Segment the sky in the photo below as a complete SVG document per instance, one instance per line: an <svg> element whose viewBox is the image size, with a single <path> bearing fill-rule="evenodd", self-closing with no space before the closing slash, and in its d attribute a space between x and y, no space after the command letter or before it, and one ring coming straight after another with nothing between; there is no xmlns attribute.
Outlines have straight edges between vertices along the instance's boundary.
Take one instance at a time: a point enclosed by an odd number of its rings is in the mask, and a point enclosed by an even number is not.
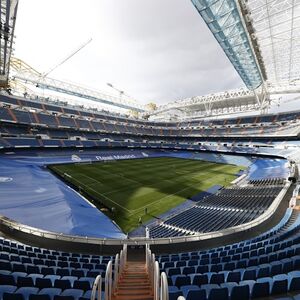
<svg viewBox="0 0 300 300"><path fill-rule="evenodd" d="M180 99L238 88L244 86L242 81L196 10L189 0L44 0L21 0L19 4L16 26L15 50L14 56L23 60L40 72L46 72L59 63L92 37L92 42L80 51L69 60L51 73L49 77L76 83L87 87L106 92L115 93L106 83L110 83L143 104L151 102L161 104Z"/></svg>

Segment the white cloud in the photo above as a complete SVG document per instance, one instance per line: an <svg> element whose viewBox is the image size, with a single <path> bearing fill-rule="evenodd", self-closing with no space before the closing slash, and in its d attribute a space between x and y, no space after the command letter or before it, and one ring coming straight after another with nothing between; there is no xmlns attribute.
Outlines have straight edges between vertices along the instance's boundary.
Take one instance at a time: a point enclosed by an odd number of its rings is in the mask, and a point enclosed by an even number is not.
<svg viewBox="0 0 300 300"><path fill-rule="evenodd" d="M52 77L71 81L102 90L110 91L106 83L111 82L116 86L124 90L130 95L145 103L153 100L158 103L244 86L236 72L189 0L87 0L83 1L73 0L26 0L19 3L16 32L15 56L21 58L41 72L47 71L73 51L89 38L93 38L92 42L67 62L52 73Z"/></svg>

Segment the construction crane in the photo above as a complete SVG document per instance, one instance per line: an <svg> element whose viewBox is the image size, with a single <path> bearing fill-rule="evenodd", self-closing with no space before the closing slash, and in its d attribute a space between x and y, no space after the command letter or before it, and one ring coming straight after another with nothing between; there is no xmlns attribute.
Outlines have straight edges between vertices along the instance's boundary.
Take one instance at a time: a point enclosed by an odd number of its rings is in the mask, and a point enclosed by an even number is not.
<svg viewBox="0 0 300 300"><path fill-rule="evenodd" d="M42 73L42 78L44 78L46 77L56 69L62 65L70 59L75 55L81 50L87 46L92 40L92 38L86 41L86 42L82 44L74 51L66 57L59 63L55 65L46 72Z"/></svg>
<svg viewBox="0 0 300 300"><path fill-rule="evenodd" d="M119 93L119 97L122 98L124 96L128 98L130 100L134 100L132 101L137 102L136 100L124 92L124 91L117 88L111 83L107 83L107 87L108 86Z"/></svg>
<svg viewBox="0 0 300 300"><path fill-rule="evenodd" d="M11 60L11 67L13 71L11 81L18 81L26 85L32 85L43 90L49 90L57 93L70 95L75 97L82 98L97 102L102 104L114 106L123 109L140 112L144 112L145 108L137 103L136 101L129 101L131 98L123 92L119 90L120 96L125 95L128 99L111 95L94 90L86 88L82 86L51 78L48 75L70 59L76 54L90 43L92 40L91 38L79 47L60 62L44 73L39 72L21 60L14 57ZM14 82L13 86L16 90L21 85ZM23 93L24 88L20 87Z"/></svg>

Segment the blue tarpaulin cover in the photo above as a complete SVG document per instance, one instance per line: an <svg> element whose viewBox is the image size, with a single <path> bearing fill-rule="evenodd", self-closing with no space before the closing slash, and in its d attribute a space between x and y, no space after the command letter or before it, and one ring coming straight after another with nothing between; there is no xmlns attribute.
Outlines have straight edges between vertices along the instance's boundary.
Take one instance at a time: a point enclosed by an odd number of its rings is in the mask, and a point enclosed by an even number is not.
<svg viewBox="0 0 300 300"><path fill-rule="evenodd" d="M284 159L257 159L250 167L248 173L250 179L252 180L256 180L270 178L285 178L288 176L289 172L288 165L288 161Z"/></svg>
<svg viewBox="0 0 300 300"><path fill-rule="evenodd" d="M50 231L67 234L104 238L127 238L114 222L67 185L48 171L45 165L58 163L99 161L115 159L124 159L169 156L185 158L195 158L191 152L172 152L156 150L102 150L60 150L46 151L32 150L0 155L0 214L23 224ZM250 168L251 179L262 178L271 176L276 177L285 176L287 171L285 166L286 160L258 159ZM221 156L217 156L219 162ZM206 155L203 159L207 159Z"/></svg>

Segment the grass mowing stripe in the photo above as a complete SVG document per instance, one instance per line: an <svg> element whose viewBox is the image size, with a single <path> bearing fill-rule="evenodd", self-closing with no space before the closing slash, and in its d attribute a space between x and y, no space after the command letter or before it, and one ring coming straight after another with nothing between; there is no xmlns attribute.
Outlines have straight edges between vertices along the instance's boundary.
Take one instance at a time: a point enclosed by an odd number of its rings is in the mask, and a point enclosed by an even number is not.
<svg viewBox="0 0 300 300"><path fill-rule="evenodd" d="M127 211L128 212L130 212L130 210L129 210L118 203L114 201L108 197L98 191L97 191L94 189L84 184L83 184L74 178L72 176L72 179L76 181L81 185L82 185L82 186L87 188L87 190L91 190L102 197L113 203L123 209Z"/></svg>
<svg viewBox="0 0 300 300"><path fill-rule="evenodd" d="M140 216L145 221L151 219L153 215L157 216L178 205L190 197L205 190L214 185L227 185L235 178L235 174L242 168L236 166L217 163L205 162L199 160L195 160L172 158L144 158L146 159L127 160L123 160L111 162L96 162L92 164L70 164L66 165L52 166L51 169L62 176L66 173L73 177L73 181L66 177L63 178L81 188L86 194L91 196L97 200L95 204L102 208L100 202L110 208L114 207L115 210L104 212L110 217L127 233L138 226L138 220ZM144 214L146 207L148 210L148 214Z"/></svg>
<svg viewBox="0 0 300 300"><path fill-rule="evenodd" d="M151 203L153 204L158 203L162 200L174 195L176 195L181 192L190 188L193 188L193 186L189 186L172 194L166 196L162 198L157 200L157 201ZM208 179L201 181L204 182L214 182L214 180L211 180L209 177ZM148 205L144 206L135 210L134 212L138 212L136 211L141 210L145 208L146 207L148 207L146 206ZM220 175L216 175L219 176L223 176L222 174Z"/></svg>

